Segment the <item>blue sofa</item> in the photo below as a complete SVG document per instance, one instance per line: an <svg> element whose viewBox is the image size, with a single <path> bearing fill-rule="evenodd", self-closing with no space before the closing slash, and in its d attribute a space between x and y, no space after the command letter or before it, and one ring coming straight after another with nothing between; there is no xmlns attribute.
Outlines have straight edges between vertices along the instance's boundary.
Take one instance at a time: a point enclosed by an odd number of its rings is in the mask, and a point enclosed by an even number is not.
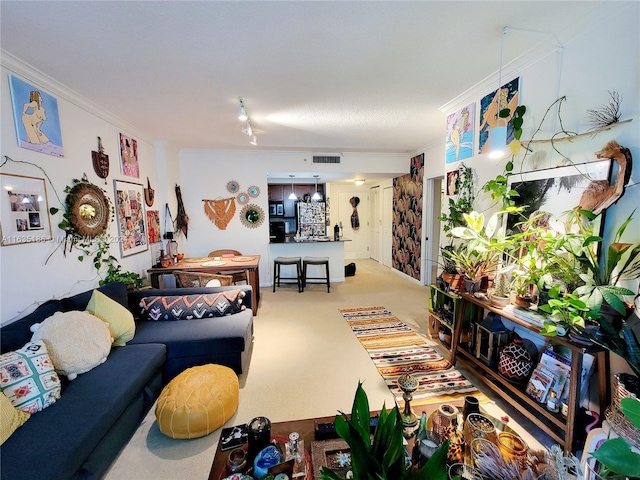
<svg viewBox="0 0 640 480"><path fill-rule="evenodd" d="M239 374L248 369L253 337L253 314L251 308L251 286L197 288L193 289L156 289L128 292L122 283L112 283L99 288L101 292L130 309L136 320L136 336L125 346L112 348L107 361L70 382L62 377L62 396L54 404L35 414L0 447L0 478L10 480L32 480L95 479L102 478L115 458L130 439L168 381L183 370L192 366L213 363L228 366ZM184 321L151 321L138 318L143 297L211 293L239 288L245 292L244 303L246 310L227 316ZM60 311L85 310L92 294L91 290L68 298L51 300L39 306L33 313L0 329L0 353L16 350L30 341L32 334L29 327Z"/></svg>

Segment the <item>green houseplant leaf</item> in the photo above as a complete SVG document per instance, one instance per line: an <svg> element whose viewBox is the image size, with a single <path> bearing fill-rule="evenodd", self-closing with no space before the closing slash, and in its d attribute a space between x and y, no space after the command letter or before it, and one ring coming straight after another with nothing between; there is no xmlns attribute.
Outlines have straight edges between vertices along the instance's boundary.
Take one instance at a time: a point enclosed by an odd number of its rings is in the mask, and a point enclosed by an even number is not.
<svg viewBox="0 0 640 480"><path fill-rule="evenodd" d="M605 479L608 472L620 475L624 475L631 478L636 478L640 477L640 455L632 451L628 442L620 436L606 441L595 451L591 454L605 467L605 472L600 472Z"/></svg>

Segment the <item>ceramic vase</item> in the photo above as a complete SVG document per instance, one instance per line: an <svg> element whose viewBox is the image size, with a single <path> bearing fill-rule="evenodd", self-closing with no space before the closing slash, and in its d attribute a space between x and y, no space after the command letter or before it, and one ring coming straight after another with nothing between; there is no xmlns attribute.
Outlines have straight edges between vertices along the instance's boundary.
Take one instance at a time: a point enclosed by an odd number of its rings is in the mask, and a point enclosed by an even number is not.
<svg viewBox="0 0 640 480"><path fill-rule="evenodd" d="M438 435L442 441L444 440L449 432L450 427L456 428L457 424L458 408L452 405L446 404L442 404L438 409L434 415L432 421L432 431Z"/></svg>

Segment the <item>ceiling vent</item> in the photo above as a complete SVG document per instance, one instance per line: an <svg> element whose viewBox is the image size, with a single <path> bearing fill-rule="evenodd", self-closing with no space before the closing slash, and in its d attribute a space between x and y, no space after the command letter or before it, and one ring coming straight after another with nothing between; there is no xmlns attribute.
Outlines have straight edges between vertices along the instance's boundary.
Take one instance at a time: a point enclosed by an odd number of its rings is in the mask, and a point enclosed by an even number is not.
<svg viewBox="0 0 640 480"><path fill-rule="evenodd" d="M318 156L314 155L313 158L313 163L316 164L336 164L340 163L340 156L330 156L326 155L322 156Z"/></svg>

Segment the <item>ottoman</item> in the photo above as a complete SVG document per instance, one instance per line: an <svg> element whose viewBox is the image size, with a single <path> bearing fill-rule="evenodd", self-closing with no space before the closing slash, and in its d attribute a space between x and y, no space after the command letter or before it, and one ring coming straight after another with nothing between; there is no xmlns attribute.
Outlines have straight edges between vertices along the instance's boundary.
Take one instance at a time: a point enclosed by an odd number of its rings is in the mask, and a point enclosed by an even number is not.
<svg viewBox="0 0 640 480"><path fill-rule="evenodd" d="M157 402L155 413L159 429L164 434L175 439L189 439L205 436L222 426L237 410L239 398L239 384L237 376L232 369L219 365L209 364L188 368L169 382L162 391Z"/></svg>

